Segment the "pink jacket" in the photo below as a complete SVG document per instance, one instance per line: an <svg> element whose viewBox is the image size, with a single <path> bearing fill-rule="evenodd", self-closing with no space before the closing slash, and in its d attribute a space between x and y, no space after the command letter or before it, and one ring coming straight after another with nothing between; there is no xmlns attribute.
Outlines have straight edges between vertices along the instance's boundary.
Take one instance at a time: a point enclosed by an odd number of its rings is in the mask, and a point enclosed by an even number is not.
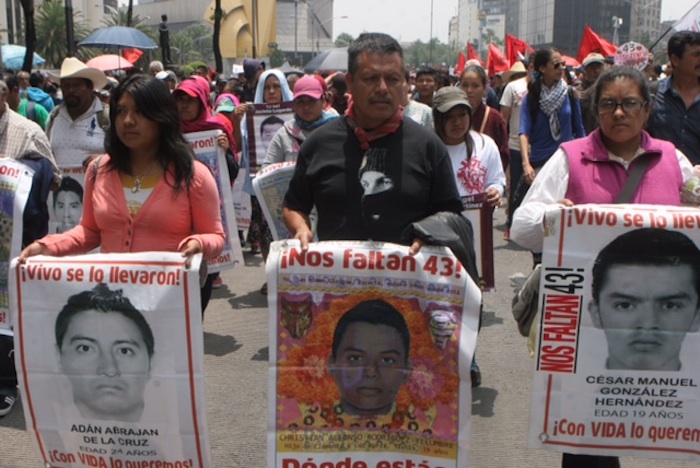
<svg viewBox="0 0 700 468"><path fill-rule="evenodd" d="M194 175L189 190L184 189L176 193L166 181L166 177L173 183L170 171L157 184L135 218L130 217L118 171L104 168L110 157L106 155L100 159L100 168L93 181L94 161L86 171L83 214L79 225L63 234L48 235L38 242L47 247L49 255L58 256L84 253L100 246L103 253L117 253L151 251L178 251L190 239L197 239L202 247L204 259L211 259L220 254L225 244L225 236L221 221L219 197L215 180L207 167L198 161L194 161Z"/></svg>
<svg viewBox="0 0 700 468"><path fill-rule="evenodd" d="M574 140L560 145L568 157L569 169L569 180L566 198L577 204L588 203L604 204L613 203L625 184L629 174L622 164L608 159L608 151L603 143L599 128L586 137ZM629 203L681 206L680 195L683 179L674 145L668 142L654 139L646 132L642 130L641 146L645 153L631 162L630 167L639 162L639 158L649 157L651 159Z"/></svg>

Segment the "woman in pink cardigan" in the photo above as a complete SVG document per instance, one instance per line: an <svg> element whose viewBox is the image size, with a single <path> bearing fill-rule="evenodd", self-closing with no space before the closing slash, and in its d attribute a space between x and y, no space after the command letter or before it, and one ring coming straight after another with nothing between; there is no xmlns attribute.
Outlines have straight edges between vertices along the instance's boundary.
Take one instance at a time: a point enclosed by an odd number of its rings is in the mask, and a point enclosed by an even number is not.
<svg viewBox="0 0 700 468"><path fill-rule="evenodd" d="M58 256L86 253L99 246L104 253L152 251L180 251L185 258L201 252L205 260L216 257L223 250L225 239L219 209L218 193L214 178L207 167L195 160L190 146L182 136L178 111L174 99L163 82L143 75L135 75L121 84L112 95L110 105L111 125L107 132L105 142L107 154L97 158L90 164L86 173L83 214L79 225L64 233L46 236L30 245L20 253L19 261L24 262L27 257L40 254Z"/></svg>

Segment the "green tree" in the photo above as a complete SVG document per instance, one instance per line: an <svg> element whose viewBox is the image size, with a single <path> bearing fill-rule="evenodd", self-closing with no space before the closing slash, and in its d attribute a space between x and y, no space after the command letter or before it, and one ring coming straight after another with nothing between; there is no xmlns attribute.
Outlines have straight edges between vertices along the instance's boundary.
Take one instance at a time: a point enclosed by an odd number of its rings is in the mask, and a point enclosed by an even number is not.
<svg viewBox="0 0 700 468"><path fill-rule="evenodd" d="M173 51L172 59L180 64L185 64L197 60L209 63L214 61L212 42L213 27L210 24L202 22L198 22L182 30L170 35L170 44Z"/></svg>
<svg viewBox="0 0 700 468"><path fill-rule="evenodd" d="M486 32L482 36L484 42L487 46L490 43L492 43L503 49L504 43L503 38L498 37L493 29L486 29Z"/></svg>
<svg viewBox="0 0 700 468"><path fill-rule="evenodd" d="M349 34L344 32L344 33L339 34L337 38L335 39L334 43L336 47L347 47L354 40L353 36Z"/></svg>
<svg viewBox="0 0 700 468"><path fill-rule="evenodd" d="M127 26L128 20L128 7L123 5L117 9L107 6L105 7L109 13L102 21L103 27L122 26ZM146 24L143 18L138 15L132 17L130 26L142 32L151 38L155 42L157 42L156 32L153 27Z"/></svg>
<svg viewBox="0 0 700 468"><path fill-rule="evenodd" d="M40 3L36 10L36 25L37 53L47 60L47 67L60 68L61 63L67 54L66 44L67 40L64 6L62 0L49 0ZM82 16L80 12L75 12L74 33L75 40L79 42L87 36L90 31L86 24L80 19Z"/></svg>
<svg viewBox="0 0 700 468"><path fill-rule="evenodd" d="M406 64L413 68L418 68L422 66L430 66L444 63L448 66L454 65L457 60L458 52L451 49L449 45L443 43L435 37L432 41L432 58L431 60L430 44L418 40L404 48L404 56Z"/></svg>

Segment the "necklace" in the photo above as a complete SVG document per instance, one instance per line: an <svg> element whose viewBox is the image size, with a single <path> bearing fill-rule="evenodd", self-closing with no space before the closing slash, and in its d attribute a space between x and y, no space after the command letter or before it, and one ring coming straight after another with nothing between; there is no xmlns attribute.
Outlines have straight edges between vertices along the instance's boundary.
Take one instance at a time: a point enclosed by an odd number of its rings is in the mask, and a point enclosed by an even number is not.
<svg viewBox="0 0 700 468"><path fill-rule="evenodd" d="M134 185L131 189L132 193L138 193L141 189L142 180L149 174L155 165L158 161L156 158L147 169L143 171L140 175L134 177Z"/></svg>

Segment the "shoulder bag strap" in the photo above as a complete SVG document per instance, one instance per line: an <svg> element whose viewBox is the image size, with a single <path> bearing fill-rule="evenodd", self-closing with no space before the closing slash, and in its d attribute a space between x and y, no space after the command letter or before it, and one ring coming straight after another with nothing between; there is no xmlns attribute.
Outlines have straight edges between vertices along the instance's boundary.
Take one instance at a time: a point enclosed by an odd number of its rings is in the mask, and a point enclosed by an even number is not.
<svg viewBox="0 0 700 468"><path fill-rule="evenodd" d="M615 203L627 203L629 202L637 187L650 162L650 157L646 155L641 155L636 162L634 160L632 166L629 172L628 178L619 194L615 200Z"/></svg>
<svg viewBox="0 0 700 468"><path fill-rule="evenodd" d="M483 120L480 128L479 133L483 133L489 116L490 110L490 108L487 104Z"/></svg>

